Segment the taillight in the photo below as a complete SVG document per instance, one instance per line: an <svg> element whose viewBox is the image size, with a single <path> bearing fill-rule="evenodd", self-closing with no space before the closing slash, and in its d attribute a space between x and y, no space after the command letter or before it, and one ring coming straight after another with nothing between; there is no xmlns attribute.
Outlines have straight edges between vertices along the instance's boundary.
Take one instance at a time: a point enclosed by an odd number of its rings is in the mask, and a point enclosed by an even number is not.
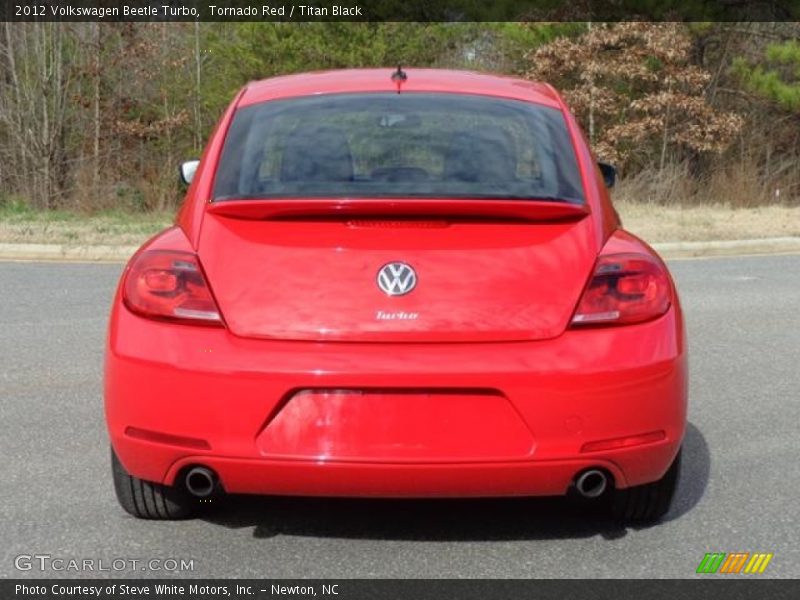
<svg viewBox="0 0 800 600"><path fill-rule="evenodd" d="M215 301L208 286L197 256L189 252L157 250L143 251L135 258L128 271L123 290L123 299L127 307L132 311L146 317L188 321L216 325L223 324Z"/></svg>
<svg viewBox="0 0 800 600"><path fill-rule="evenodd" d="M601 255L596 264L592 278L585 290L572 320L572 326L601 325L618 325L642 322L658 317L667 311L671 303L671 286L665 267L656 259L645 254L627 253Z"/></svg>

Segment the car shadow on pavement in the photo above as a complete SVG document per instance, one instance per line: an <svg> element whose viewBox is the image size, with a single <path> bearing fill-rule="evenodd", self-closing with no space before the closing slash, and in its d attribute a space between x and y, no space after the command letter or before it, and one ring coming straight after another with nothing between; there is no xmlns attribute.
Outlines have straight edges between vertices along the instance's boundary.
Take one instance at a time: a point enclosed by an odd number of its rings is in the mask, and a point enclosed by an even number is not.
<svg viewBox="0 0 800 600"><path fill-rule="evenodd" d="M561 498L461 499L401 500L231 496L224 499L218 507L203 517L208 522L235 529L254 527L253 536L257 538L270 538L280 535L358 539L379 539L429 541L491 541L584 538L599 535L608 540L624 537L630 529L643 529L638 527L627 528L608 518L602 506L568 502ZM681 474L672 508L662 523L668 523L683 516L697 504L704 494L710 471L710 456L705 439L695 425L689 424L685 439Z"/></svg>
<svg viewBox="0 0 800 600"><path fill-rule="evenodd" d="M668 522L679 518L693 509L703 497L709 481L711 466L711 455L707 442L698 428L690 422L687 426L683 444L683 452L681 470L675 495L671 509L662 522Z"/></svg>

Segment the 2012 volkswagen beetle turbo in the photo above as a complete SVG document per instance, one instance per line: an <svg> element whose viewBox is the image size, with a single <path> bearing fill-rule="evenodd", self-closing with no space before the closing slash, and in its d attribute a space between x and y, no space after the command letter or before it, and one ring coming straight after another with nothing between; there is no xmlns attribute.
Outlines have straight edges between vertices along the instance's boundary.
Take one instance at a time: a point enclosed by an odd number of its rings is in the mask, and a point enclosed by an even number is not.
<svg viewBox="0 0 800 600"><path fill-rule="evenodd" d="M190 186L175 225L148 241L131 259L122 276L111 313L105 372L105 402L115 488L122 507L137 518L186 518L212 493L371 497L476 497L570 495L604 499L621 520L657 520L667 512L675 489L686 420L687 372L683 322L676 289L664 264L648 245L622 229L607 192L614 171L598 166L573 115L550 85L469 72L415 69L341 70L280 77L246 85L223 115L200 160L181 167Z"/></svg>

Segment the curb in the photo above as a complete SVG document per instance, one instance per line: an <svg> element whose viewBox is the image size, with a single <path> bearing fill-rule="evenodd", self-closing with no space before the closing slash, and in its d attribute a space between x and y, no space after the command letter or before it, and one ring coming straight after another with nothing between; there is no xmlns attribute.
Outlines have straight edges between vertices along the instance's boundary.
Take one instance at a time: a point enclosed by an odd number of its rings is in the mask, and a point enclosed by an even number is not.
<svg viewBox="0 0 800 600"><path fill-rule="evenodd" d="M90 245L78 246L54 244L0 243L0 260L31 261L121 263L126 262L139 246ZM665 259L743 255L744 254L775 254L800 252L800 237L778 237L773 238L714 241L668 242L651 244L653 248Z"/></svg>

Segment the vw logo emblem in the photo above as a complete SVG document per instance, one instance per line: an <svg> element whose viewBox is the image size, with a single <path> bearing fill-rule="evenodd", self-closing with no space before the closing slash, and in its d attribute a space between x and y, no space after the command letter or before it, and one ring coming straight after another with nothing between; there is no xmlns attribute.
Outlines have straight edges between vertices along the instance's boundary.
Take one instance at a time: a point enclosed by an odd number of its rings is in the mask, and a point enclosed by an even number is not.
<svg viewBox="0 0 800 600"><path fill-rule="evenodd" d="M378 271L377 281L378 287L389 296L397 296L404 295L412 291L416 285L417 281L416 274L412 267L405 263L401 262L393 262L385 265Z"/></svg>

